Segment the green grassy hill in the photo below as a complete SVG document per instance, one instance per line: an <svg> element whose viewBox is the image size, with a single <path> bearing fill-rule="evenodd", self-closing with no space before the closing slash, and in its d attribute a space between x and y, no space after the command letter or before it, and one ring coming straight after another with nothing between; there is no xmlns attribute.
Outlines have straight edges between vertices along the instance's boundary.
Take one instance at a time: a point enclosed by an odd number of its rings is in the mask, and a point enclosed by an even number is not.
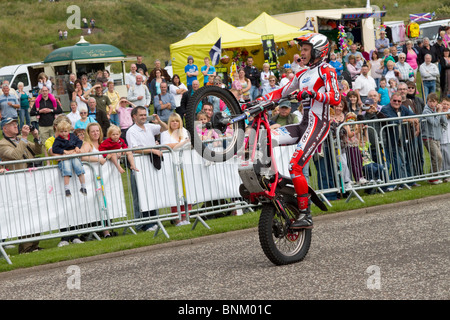
<svg viewBox="0 0 450 320"><path fill-rule="evenodd" d="M77 42L83 31L75 29L69 31L68 40L58 40L58 29L67 30L66 22L72 12L67 13L67 7L74 4L80 7L81 17L94 18L99 31L85 37L90 43L109 43L119 48L128 55L142 54L146 63L152 66L152 61L157 58L164 60L170 60L169 45L182 39L188 34L201 28L216 16L235 26L245 26L263 12L274 14L311 9L320 9L350 7L364 7L367 3L363 0L356 1L352 0L288 0L282 1L260 0L217 0L213 1L205 0L178 1L166 0L86 0L53 2L33 0L18 0L10 1L0 0L1 9L0 14L0 66L41 61L55 48L72 45ZM397 9L388 1L372 1L371 4L381 7L386 4L388 13L385 20L408 20L408 14L435 11L440 17L450 17L450 6L445 4L447 0L438 0L431 3L420 0L399 0Z"/></svg>

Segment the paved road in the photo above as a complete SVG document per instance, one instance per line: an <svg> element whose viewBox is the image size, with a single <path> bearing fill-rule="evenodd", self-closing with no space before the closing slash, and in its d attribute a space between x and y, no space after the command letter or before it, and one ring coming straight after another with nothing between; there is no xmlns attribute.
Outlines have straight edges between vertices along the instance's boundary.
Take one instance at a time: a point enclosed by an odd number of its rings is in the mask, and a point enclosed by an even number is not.
<svg viewBox="0 0 450 320"><path fill-rule="evenodd" d="M256 229L229 233L186 242L182 245L165 245L53 265L0 274L0 299L197 299L201 300L220 299L234 300L243 299L410 299L449 299L450 277L449 265L450 231L450 201L441 196L409 206L384 206L377 209L324 216L316 219L312 246L306 259L301 263L280 267L273 266L266 258L259 247Z"/></svg>

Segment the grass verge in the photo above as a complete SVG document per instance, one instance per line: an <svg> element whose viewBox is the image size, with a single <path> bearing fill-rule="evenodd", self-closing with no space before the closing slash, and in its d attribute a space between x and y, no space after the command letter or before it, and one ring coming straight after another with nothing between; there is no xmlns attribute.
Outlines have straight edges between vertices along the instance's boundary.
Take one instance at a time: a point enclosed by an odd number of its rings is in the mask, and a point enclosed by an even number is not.
<svg viewBox="0 0 450 320"><path fill-rule="evenodd" d="M6 250L13 264L9 265L4 259L0 259L0 272L65 261L125 250L195 238L232 231L253 228L257 226L260 212L256 211L239 216L230 216L218 219L206 220L211 229L206 228L199 223L195 229L191 230L192 225L176 227L167 222L162 223L171 238L166 238L161 231L155 238L153 232L139 232L135 235L130 233L123 234L123 230L118 229L119 236L97 241L88 241L83 244L71 245L59 248L57 246L59 239L41 241L40 245L44 250L32 253L19 255L16 248ZM360 191L364 203L353 197L348 203L343 200L331 201L332 207L325 213L313 206L313 216L331 214L351 210L418 199L448 193L450 186L446 183L439 185L430 185L423 181L421 187L417 187L410 190L405 189L384 194L366 195Z"/></svg>

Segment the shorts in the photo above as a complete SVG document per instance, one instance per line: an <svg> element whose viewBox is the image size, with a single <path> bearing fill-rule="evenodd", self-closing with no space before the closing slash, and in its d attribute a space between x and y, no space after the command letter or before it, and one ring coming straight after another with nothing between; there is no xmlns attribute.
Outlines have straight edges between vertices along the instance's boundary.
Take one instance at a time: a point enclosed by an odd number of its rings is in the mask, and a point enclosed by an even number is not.
<svg viewBox="0 0 450 320"><path fill-rule="evenodd" d="M59 162L58 165L59 168L63 177L69 176L70 178L72 175L72 171L75 171L75 174L78 176L85 173L83 166L79 158L71 158L73 159L64 160Z"/></svg>

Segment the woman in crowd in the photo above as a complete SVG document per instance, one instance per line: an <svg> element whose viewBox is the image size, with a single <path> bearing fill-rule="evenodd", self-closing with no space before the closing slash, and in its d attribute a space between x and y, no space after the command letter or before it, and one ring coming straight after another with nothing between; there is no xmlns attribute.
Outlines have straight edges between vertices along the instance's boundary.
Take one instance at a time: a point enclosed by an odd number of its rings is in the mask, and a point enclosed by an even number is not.
<svg viewBox="0 0 450 320"><path fill-rule="evenodd" d="M84 136L84 142L81 149L81 153L95 153L99 152L100 145L103 141L103 133L102 129L98 123L89 123L86 128L86 132ZM101 165L105 164L108 158L106 158L101 155L88 155L81 158L82 161L97 163ZM105 238L109 237L116 233L111 233L107 230L102 232Z"/></svg>
<svg viewBox="0 0 450 320"><path fill-rule="evenodd" d="M269 84L263 88L262 96L263 94L263 96L275 90L279 89L279 87L276 83L277 78L273 75L272 74L269 78Z"/></svg>
<svg viewBox="0 0 450 320"><path fill-rule="evenodd" d="M96 123L96 121L92 118L88 116L88 109L86 106L82 106L78 108L81 119L78 120L75 124L74 129L86 129L87 125L90 123Z"/></svg>
<svg viewBox="0 0 450 320"><path fill-rule="evenodd" d="M81 79L82 87L84 93L91 89L92 87L93 86L89 83L87 75L83 74L85 75L82 75Z"/></svg>
<svg viewBox="0 0 450 320"><path fill-rule="evenodd" d="M172 113L169 117L168 122L168 130L161 133L161 145L166 145L175 150L181 148L186 144L190 142L189 135L188 131L183 127L183 123L180 115L176 113ZM186 214L182 214L181 220L175 220L175 225L180 226L190 224L186 217ZM171 213L177 212L177 206L171 208ZM185 208L182 204L181 211L185 211ZM188 209L191 210L192 206L188 204Z"/></svg>
<svg viewBox="0 0 450 320"><path fill-rule="evenodd" d="M181 100L183 93L187 92L187 87L182 83L178 74L174 74L172 79L172 83L169 88L170 93L174 96L176 107L177 109L180 108Z"/></svg>
<svg viewBox="0 0 450 320"><path fill-rule="evenodd" d="M406 43L404 52L406 53L406 62L412 67L414 71L414 75L416 76L417 70L419 66L418 65L418 51L414 48L413 43L410 39Z"/></svg>
<svg viewBox="0 0 450 320"><path fill-rule="evenodd" d="M357 68L356 58L354 55L350 55L348 59L347 70L350 74L352 81L354 81L361 72L361 71L362 70Z"/></svg>
<svg viewBox="0 0 450 320"><path fill-rule="evenodd" d="M441 98L447 97L450 93L450 49L445 47L443 51L443 55L440 59L440 65L441 69L440 74Z"/></svg>
<svg viewBox="0 0 450 320"><path fill-rule="evenodd" d="M348 166L346 150L347 144L347 131L343 126L339 131L339 135L340 147L341 151L340 154L340 158L337 159L342 171L344 179L343 183L345 184L347 189L351 186L351 179L350 172ZM333 112L330 112L330 133L333 137L337 144L337 129L341 124L345 122L345 118L348 111L346 99L341 99L340 104L334 107ZM339 154L336 155L337 158Z"/></svg>
<svg viewBox="0 0 450 320"><path fill-rule="evenodd" d="M74 83L74 91L72 94L72 101L74 101L76 102L78 107L80 107L85 106L87 109L87 104L88 100L83 97L84 93L82 81L81 81L77 79Z"/></svg>
<svg viewBox="0 0 450 320"><path fill-rule="evenodd" d="M245 72L244 68L240 68L238 74L238 79L234 81L239 83L242 89L241 91L242 97L242 99L246 102L250 101L250 97L251 81L245 76Z"/></svg>
<svg viewBox="0 0 450 320"><path fill-rule="evenodd" d="M374 79L377 86L377 90L379 87L379 83L382 76L382 72L383 70L381 67L381 63L382 59L380 57L379 59L378 52L375 50L373 50L371 56L371 77Z"/></svg>
<svg viewBox="0 0 450 320"><path fill-rule="evenodd" d="M351 90L352 92L352 89L350 89L349 84L346 80L341 80L340 82L342 86L342 89L340 91L342 96L346 97Z"/></svg>
<svg viewBox="0 0 450 320"><path fill-rule="evenodd" d="M110 109L108 105L107 108L107 112L110 116L110 120L114 125L118 126L120 125L119 118L119 117L116 111L116 106L117 108L120 99L120 95L119 94L115 89L114 82L110 80L107 84L107 88L106 94L108 97L111 103L111 107Z"/></svg>
<svg viewBox="0 0 450 320"><path fill-rule="evenodd" d="M17 93L19 98L20 105L20 109L18 111L19 116L20 120L19 132L21 132L21 130L24 124L26 124L30 127L30 116L29 112L30 104L29 102L30 98L27 93L24 92L24 83L19 81L18 85L18 89Z"/></svg>
<svg viewBox="0 0 450 320"><path fill-rule="evenodd" d="M260 74L260 91L262 92L264 89L264 87L269 85L269 77L275 74L270 70L270 66L268 63L264 63L263 65L263 69Z"/></svg>
<svg viewBox="0 0 450 320"><path fill-rule="evenodd" d="M152 97L152 101L154 101L154 97L161 93L161 91L160 86L162 82L166 82L166 81L164 77L162 77L162 73L161 70L157 69L155 72L156 77L150 82L149 89L150 92Z"/></svg>
<svg viewBox="0 0 450 320"><path fill-rule="evenodd" d="M362 110L361 108L361 104L358 93L354 91L350 91L347 95L348 108L348 112L352 112L356 114L357 115L361 114Z"/></svg>

